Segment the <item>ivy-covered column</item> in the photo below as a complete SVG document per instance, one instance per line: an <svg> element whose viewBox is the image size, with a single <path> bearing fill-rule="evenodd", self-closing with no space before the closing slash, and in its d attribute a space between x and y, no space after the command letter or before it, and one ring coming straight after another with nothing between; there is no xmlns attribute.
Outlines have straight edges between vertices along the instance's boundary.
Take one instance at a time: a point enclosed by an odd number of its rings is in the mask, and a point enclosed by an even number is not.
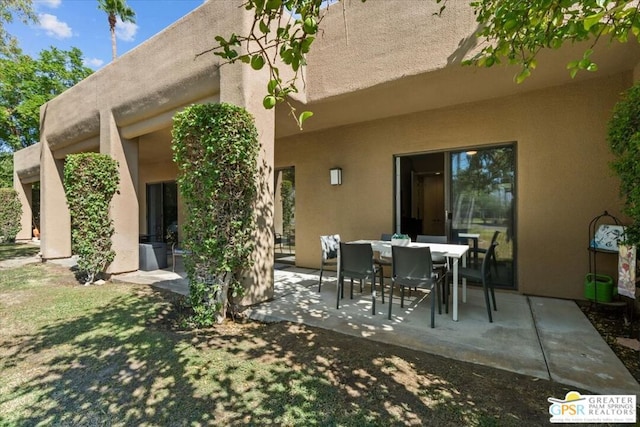
<svg viewBox="0 0 640 427"><path fill-rule="evenodd" d="M245 286L245 294L242 304L252 304L267 300L273 296L274 276L273 269L274 265L273 238L274 212L274 191L273 187L274 173L274 147L275 125L274 109L266 110L262 103L268 80L268 70L257 72L240 64L229 64L220 68L220 102L230 103L244 108L254 116L260 147L258 158L257 191L255 203L255 209L257 226L255 240L256 244L253 256L253 268Z"/></svg>
<svg viewBox="0 0 640 427"><path fill-rule="evenodd" d="M100 153L109 155L118 162L118 170L120 177L118 191L113 197L110 208L110 215L114 225L115 233L112 239L112 247L116 254L114 261L110 265L107 272L112 274L133 271L139 269L139 254L138 250L139 236L139 204L136 190L138 183L138 142L122 138L111 111L103 111L100 115Z"/></svg>

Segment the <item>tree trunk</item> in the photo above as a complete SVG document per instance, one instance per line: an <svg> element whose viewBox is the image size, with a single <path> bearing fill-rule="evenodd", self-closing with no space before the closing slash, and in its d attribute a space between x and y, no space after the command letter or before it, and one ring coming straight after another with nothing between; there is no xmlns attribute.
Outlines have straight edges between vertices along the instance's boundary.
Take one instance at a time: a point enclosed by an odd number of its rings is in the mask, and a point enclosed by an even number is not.
<svg viewBox="0 0 640 427"><path fill-rule="evenodd" d="M115 28L111 30L111 34L112 52L112 59L114 62L117 56L116 49L116 39Z"/></svg>
<svg viewBox="0 0 640 427"><path fill-rule="evenodd" d="M221 282L221 289L217 292L216 296L216 300L220 305L220 310L216 314L216 323L220 324L225 322L228 305L228 292L231 281L233 277L233 273L226 273L223 280Z"/></svg>

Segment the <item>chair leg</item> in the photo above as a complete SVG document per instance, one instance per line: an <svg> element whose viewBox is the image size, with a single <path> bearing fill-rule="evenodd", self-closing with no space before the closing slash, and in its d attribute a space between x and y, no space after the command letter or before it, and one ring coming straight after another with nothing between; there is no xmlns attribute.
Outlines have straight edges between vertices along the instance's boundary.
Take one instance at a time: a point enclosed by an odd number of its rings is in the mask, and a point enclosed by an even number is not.
<svg viewBox="0 0 640 427"><path fill-rule="evenodd" d="M404 306L404 296L405 286L401 285L400 284L401 288L401 308L405 307Z"/></svg>
<svg viewBox="0 0 640 427"><path fill-rule="evenodd" d="M372 277L371 291L372 295L372 315L376 315L376 290L375 292L376 281L375 272Z"/></svg>
<svg viewBox="0 0 640 427"><path fill-rule="evenodd" d="M495 296L493 283L491 283L489 284L490 288L491 296L493 304L494 311L497 311L497 308Z"/></svg>
<svg viewBox="0 0 640 427"><path fill-rule="evenodd" d="M392 279L390 286L389 297L389 298L388 319L391 320L392 307L392 303L393 293L394 283Z"/></svg>
<svg viewBox="0 0 640 427"><path fill-rule="evenodd" d="M437 292L437 284L436 282L435 287L436 295L431 295L431 328L434 328L435 322L435 301L438 297ZM432 293L433 291L435 289L432 289Z"/></svg>
<svg viewBox="0 0 640 427"><path fill-rule="evenodd" d="M381 297L383 305L385 303L384 288L384 283L383 270L381 266L379 271L380 273L380 279ZM375 275L374 276L375 278Z"/></svg>
<svg viewBox="0 0 640 427"><path fill-rule="evenodd" d="M435 297L437 298L438 306L438 314L441 315L442 313L442 309L441 298L439 294L439 285L441 284L436 281L435 286L434 284L435 292Z"/></svg>
<svg viewBox="0 0 640 427"><path fill-rule="evenodd" d="M489 319L490 324L494 321L492 319L491 308L486 281L485 277L482 280L483 290L485 301L486 306Z"/></svg>
<svg viewBox="0 0 640 427"><path fill-rule="evenodd" d="M339 305L341 297L342 296L343 298L343 279L344 278L340 277L337 283L338 288L337 292L337 296L336 309L339 309Z"/></svg>
<svg viewBox="0 0 640 427"><path fill-rule="evenodd" d="M353 299L353 278L351 278L350 281L350 299ZM361 285L361 282L360 283Z"/></svg>
<svg viewBox="0 0 640 427"><path fill-rule="evenodd" d="M322 291L321 290L322 277L323 277L324 264L322 264L321 267L319 281L318 288L318 292Z"/></svg>

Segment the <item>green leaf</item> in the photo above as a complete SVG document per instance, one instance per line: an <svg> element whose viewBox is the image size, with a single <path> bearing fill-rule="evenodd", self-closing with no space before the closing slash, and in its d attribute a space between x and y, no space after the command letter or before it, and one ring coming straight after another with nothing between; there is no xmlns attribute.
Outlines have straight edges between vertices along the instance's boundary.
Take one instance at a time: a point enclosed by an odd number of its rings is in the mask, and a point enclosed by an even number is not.
<svg viewBox="0 0 640 427"><path fill-rule="evenodd" d="M255 54L251 59L251 66L254 70L258 70L262 69L265 63L264 57L260 54Z"/></svg>
<svg viewBox="0 0 640 427"><path fill-rule="evenodd" d="M301 127L303 123L303 122L307 120L309 118L313 116L313 112L309 111L305 111L301 113L298 120L300 125Z"/></svg>
<svg viewBox="0 0 640 427"><path fill-rule="evenodd" d="M263 20L262 19L259 23L259 28L262 33L265 34L269 33L270 30L268 24Z"/></svg>
<svg viewBox="0 0 640 427"><path fill-rule="evenodd" d="M515 80L517 84L521 84L527 78L531 75L531 72L529 68L523 68L521 71L521 72L516 75Z"/></svg>
<svg viewBox="0 0 640 427"><path fill-rule="evenodd" d="M268 83L267 87L269 95L270 94L274 94L277 87L278 87L279 83L279 81L275 79L271 79Z"/></svg>
<svg viewBox="0 0 640 427"><path fill-rule="evenodd" d="M270 109L274 108L277 102L276 97L272 95L267 95L269 96L265 96L263 100L263 107L266 109Z"/></svg>
<svg viewBox="0 0 640 427"><path fill-rule="evenodd" d="M588 31L595 25L601 21L604 16L604 12L603 12L589 16L585 18L583 23L584 29Z"/></svg>

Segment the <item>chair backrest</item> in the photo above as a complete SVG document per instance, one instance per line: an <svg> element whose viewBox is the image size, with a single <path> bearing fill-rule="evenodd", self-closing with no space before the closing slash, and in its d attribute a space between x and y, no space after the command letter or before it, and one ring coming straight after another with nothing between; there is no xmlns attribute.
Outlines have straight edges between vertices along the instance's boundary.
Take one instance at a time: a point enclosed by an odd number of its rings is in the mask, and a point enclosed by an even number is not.
<svg viewBox="0 0 640 427"><path fill-rule="evenodd" d="M488 248L485 256L482 261L481 270L483 277L490 277L490 267L489 263L495 258L495 249L498 243L494 242Z"/></svg>
<svg viewBox="0 0 640 427"><path fill-rule="evenodd" d="M347 275L354 275L369 276L374 273L373 262L373 251L370 243L348 243L340 242L340 270Z"/></svg>
<svg viewBox="0 0 640 427"><path fill-rule="evenodd" d="M392 246L392 263L393 277L397 277L417 279L428 279L432 277L433 271L433 266L432 262L431 251L429 247L418 247L396 246Z"/></svg>
<svg viewBox="0 0 640 427"><path fill-rule="evenodd" d="M338 257L338 253L340 241L340 237L339 233L334 235L325 235L320 237L322 256L323 261L330 259L334 259Z"/></svg>
<svg viewBox="0 0 640 427"><path fill-rule="evenodd" d="M393 234L391 233L382 233L381 236L380 240L383 241L391 241L392 239Z"/></svg>
<svg viewBox="0 0 640 427"><path fill-rule="evenodd" d="M417 235L416 242L423 243L439 243L444 244L448 243L448 240L446 235Z"/></svg>
<svg viewBox="0 0 640 427"><path fill-rule="evenodd" d="M496 243L498 236L500 233L500 231L499 230L495 230L493 235L492 237L491 244L492 244Z"/></svg>

